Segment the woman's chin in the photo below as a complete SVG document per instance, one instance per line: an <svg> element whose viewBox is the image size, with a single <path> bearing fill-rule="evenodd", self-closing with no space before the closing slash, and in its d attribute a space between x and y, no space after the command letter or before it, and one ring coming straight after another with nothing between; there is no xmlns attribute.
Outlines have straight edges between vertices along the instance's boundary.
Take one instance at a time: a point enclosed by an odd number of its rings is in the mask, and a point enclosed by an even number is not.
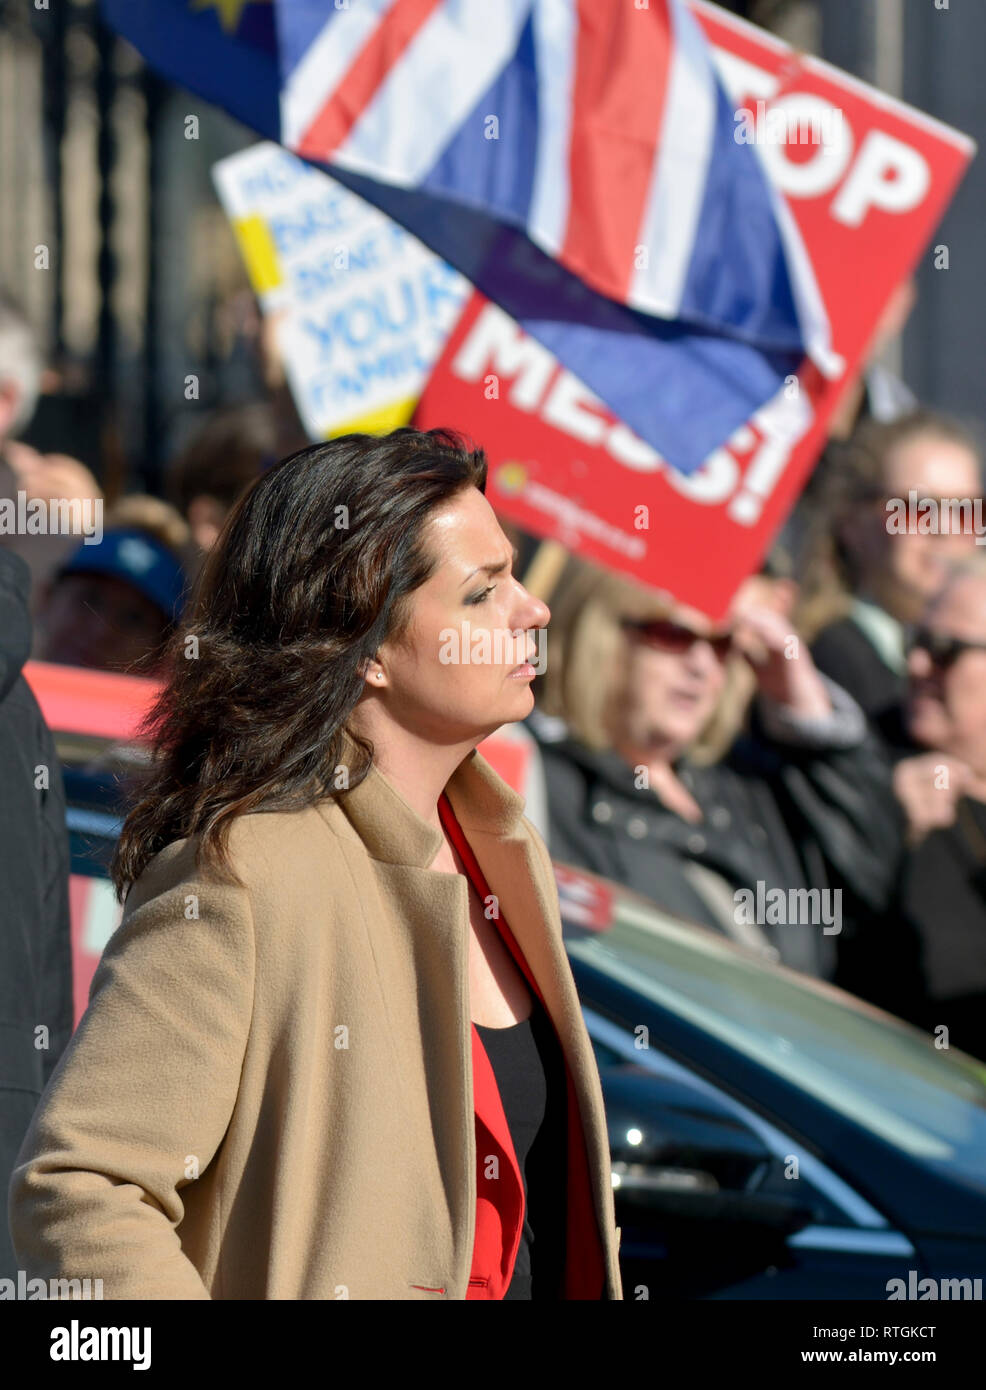
<svg viewBox="0 0 986 1390"><path fill-rule="evenodd" d="M698 718L691 711L687 713L680 713L665 720L664 725L660 731L660 736L663 742L683 748L688 747L699 735L707 717L704 713Z"/></svg>
<svg viewBox="0 0 986 1390"><path fill-rule="evenodd" d="M520 705L527 711L534 706L535 700L533 685L533 680L527 681L516 680L508 683L517 687L513 694L511 703L516 707Z"/></svg>

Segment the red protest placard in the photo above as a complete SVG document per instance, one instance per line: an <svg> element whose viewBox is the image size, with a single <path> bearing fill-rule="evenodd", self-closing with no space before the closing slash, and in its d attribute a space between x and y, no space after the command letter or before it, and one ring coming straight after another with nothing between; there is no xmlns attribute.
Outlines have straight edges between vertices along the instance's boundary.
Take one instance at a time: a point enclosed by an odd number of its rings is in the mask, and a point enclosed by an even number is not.
<svg viewBox="0 0 986 1390"><path fill-rule="evenodd" d="M587 559L672 594L720 621L742 579L758 566L821 450L840 395L863 361L880 316L895 288L913 272L976 148L969 138L700 0L692 4L711 44L723 83L736 105L736 139L755 140L769 175L800 231L831 323L833 347L846 363L842 376L826 381L809 363L691 476L680 475L615 417L601 401L496 306L477 293L467 305L426 388L414 420L421 429L446 424L466 431L487 449L491 465L487 496L497 511L535 535L555 539Z"/></svg>

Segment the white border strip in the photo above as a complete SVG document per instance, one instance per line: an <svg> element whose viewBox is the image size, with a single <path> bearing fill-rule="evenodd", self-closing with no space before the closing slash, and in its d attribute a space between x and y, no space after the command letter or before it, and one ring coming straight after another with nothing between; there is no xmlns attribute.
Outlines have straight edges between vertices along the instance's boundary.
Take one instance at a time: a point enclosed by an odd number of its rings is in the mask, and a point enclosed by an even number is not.
<svg viewBox="0 0 986 1390"><path fill-rule="evenodd" d="M483 0L446 0L427 19L379 87L375 95L336 152L334 163L401 187L416 185L431 169L471 109L513 56L520 32L528 16L533 0L502 0L493 8Z"/></svg>
<svg viewBox="0 0 986 1390"><path fill-rule="evenodd" d="M648 249L648 266L633 271L626 302L637 309L671 318L677 316L692 260L714 142L718 86L707 44L698 24L680 0L669 0L668 9L672 27L671 61L653 175L644 213L638 231L638 242Z"/></svg>
<svg viewBox="0 0 986 1390"><path fill-rule="evenodd" d="M527 227L531 239L551 254L557 254L563 243L568 225L571 196L569 166L578 23L574 0L536 0L534 12L534 33L538 88L538 130L534 172Z"/></svg>
<svg viewBox="0 0 986 1390"><path fill-rule="evenodd" d="M351 9L333 11L332 21L326 23L288 79L281 92L280 105L283 144L293 148L300 142L322 109L327 103L380 22L398 0L359 0Z"/></svg>

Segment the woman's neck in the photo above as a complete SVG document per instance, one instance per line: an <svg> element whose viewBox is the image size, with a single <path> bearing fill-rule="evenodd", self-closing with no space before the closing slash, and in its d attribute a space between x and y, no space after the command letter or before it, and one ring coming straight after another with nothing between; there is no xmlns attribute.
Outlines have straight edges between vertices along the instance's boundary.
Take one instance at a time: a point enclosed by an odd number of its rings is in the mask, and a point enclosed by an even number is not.
<svg viewBox="0 0 986 1390"><path fill-rule="evenodd" d="M683 750L676 745L667 744L656 752L652 749L643 750L628 742L621 741L614 746L625 762L634 769L643 769L647 777L646 788L653 792L665 806L685 820L697 823L703 819L701 808L679 777L674 767Z"/></svg>
<svg viewBox="0 0 986 1390"><path fill-rule="evenodd" d="M672 770L674 764L681 756L684 750L676 741L665 741L658 744L651 743L644 745L624 735L619 735L613 738L613 747L628 764L635 767Z"/></svg>
<svg viewBox="0 0 986 1390"><path fill-rule="evenodd" d="M443 745L430 742L396 726L382 715L372 716L370 709L361 709L350 716L350 726L356 733L370 738L374 748L374 767L410 807L428 824L444 833L438 809L438 801L448 781L467 755L480 743L484 734L464 743Z"/></svg>

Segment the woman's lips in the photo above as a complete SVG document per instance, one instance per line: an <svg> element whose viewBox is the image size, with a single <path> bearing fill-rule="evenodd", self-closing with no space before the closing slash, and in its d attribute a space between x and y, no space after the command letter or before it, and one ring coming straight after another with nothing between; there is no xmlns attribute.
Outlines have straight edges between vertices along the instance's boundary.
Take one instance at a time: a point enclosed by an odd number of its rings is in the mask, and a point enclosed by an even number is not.
<svg viewBox="0 0 986 1390"><path fill-rule="evenodd" d="M695 707L702 698L702 692L698 691L673 690L669 692L667 697L670 702L681 707L690 709Z"/></svg>
<svg viewBox="0 0 986 1390"><path fill-rule="evenodd" d="M537 674L533 665L529 662L524 662L509 673L509 678L516 678L520 679L533 677Z"/></svg>

